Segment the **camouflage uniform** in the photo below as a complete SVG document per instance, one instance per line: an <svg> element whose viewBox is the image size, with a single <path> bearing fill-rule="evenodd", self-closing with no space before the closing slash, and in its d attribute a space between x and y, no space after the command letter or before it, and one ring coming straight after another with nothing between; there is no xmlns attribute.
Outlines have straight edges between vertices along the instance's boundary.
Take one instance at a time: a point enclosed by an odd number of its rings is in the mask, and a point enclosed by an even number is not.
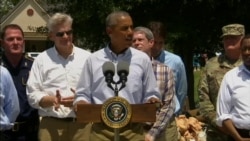
<svg viewBox="0 0 250 141"><path fill-rule="evenodd" d="M205 121L208 126L207 139L207 141L223 141L227 140L227 138L225 134L218 130L215 119L216 119L216 109L217 97L221 82L223 78L224 74L233 68L238 66L243 63L242 62L241 58L234 62L230 62L225 56L226 55L221 55L212 58L208 60L206 65L201 75L201 78L198 86L199 102L199 112L198 112L200 115ZM223 34L222 37L228 35L237 35L237 33L240 33L240 35L244 35L244 26L240 25L235 27L235 26L230 25L230 27L225 25L222 29Z"/></svg>

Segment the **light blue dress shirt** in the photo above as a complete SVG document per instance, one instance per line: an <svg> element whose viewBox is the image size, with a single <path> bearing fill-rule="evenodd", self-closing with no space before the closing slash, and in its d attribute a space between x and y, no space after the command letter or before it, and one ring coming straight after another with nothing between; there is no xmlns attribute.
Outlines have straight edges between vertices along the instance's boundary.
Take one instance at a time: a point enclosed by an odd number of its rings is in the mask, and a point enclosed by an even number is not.
<svg viewBox="0 0 250 141"><path fill-rule="evenodd" d="M123 98L127 99L130 104L135 104L144 103L152 97L161 98L152 67L152 64L149 57L144 53L131 47L127 49L124 53L117 55L111 51L109 47L100 50L92 54L87 60L81 74L78 85L76 89L76 98L74 104L79 101L82 100L95 104L102 104L108 99L115 96L114 91L108 87L105 81L105 77L102 70L102 67L105 62L109 61L113 62L116 67L119 61L125 61L129 63L129 73L127 79L126 86L120 91L118 95ZM113 78L116 82L120 79L116 72ZM118 87L119 89L120 85L119 83Z"/></svg>
<svg viewBox="0 0 250 141"><path fill-rule="evenodd" d="M162 51L156 60L160 61L160 62L165 64L169 67L171 68L174 73L175 83L176 97L174 98L179 100L176 100L176 106L175 113L177 113L180 111L184 104L185 99L187 95L187 81L185 67L183 62L180 57L170 52L163 50Z"/></svg>
<svg viewBox="0 0 250 141"><path fill-rule="evenodd" d="M0 66L0 131L11 129L20 111L18 98L16 89L11 76L6 68Z"/></svg>

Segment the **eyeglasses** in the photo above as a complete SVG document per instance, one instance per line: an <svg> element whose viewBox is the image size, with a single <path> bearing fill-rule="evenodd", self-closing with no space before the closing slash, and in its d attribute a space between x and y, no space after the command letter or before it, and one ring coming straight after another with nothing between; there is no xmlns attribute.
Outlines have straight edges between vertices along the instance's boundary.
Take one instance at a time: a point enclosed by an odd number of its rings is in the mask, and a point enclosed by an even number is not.
<svg viewBox="0 0 250 141"><path fill-rule="evenodd" d="M65 33L69 36L70 35L73 33L73 30L68 30L70 31L58 32L55 34L57 37L63 37Z"/></svg>

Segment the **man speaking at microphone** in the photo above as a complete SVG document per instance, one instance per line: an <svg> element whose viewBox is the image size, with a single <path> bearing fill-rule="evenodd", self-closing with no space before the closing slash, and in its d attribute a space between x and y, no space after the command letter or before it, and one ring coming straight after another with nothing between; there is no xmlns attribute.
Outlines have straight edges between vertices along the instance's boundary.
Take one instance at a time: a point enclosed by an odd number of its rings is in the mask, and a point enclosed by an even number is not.
<svg viewBox="0 0 250 141"><path fill-rule="evenodd" d="M122 82L117 85L125 87L118 92L118 96L126 99L131 104L138 104L159 102L161 97L157 86L153 71L151 62L149 58L146 54L131 47L133 32L133 23L131 17L127 12L121 11L115 11L108 15L106 19L106 32L110 39L110 43L106 47L95 52L88 58L82 71L76 91L76 97L73 105L80 103L86 104L90 103L95 104L103 104L106 100L115 96L114 90L108 86L108 83L119 82ZM131 123L119 129L119 136L121 141L146 141L143 132L143 123ZM109 127L102 123L93 123L92 130L90 137L90 141L98 140L99 141L109 141L114 139L114 129ZM119 71L119 70L126 70L126 68L122 69L120 68L124 65L117 65L123 61L129 64L128 69L128 73ZM110 74L105 74L105 68L108 68ZM107 67L105 62L110 62Z"/></svg>

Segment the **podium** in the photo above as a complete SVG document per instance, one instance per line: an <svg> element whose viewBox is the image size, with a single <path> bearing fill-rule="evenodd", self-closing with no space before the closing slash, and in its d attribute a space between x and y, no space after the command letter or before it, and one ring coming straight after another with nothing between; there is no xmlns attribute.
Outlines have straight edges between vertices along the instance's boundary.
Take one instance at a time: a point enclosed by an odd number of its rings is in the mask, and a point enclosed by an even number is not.
<svg viewBox="0 0 250 141"><path fill-rule="evenodd" d="M119 141L119 131L120 125L127 125L128 123L122 124L124 123L115 124L113 125L108 122L103 120L104 119L106 120L103 116L105 112L105 108L106 108L104 104L77 104L77 113L76 111L77 122L84 123L104 123L108 126L112 128L114 128L114 135L115 133L114 139L115 141ZM142 122L140 123L149 122L155 122L156 118L156 111L159 106L158 102L157 104L130 104L129 107L131 110L131 114L130 112L128 117L129 117L128 122L131 123L135 123ZM126 119L123 119L123 122L126 122Z"/></svg>
<svg viewBox="0 0 250 141"><path fill-rule="evenodd" d="M108 99L102 104L84 104L78 103L77 106L77 113L76 111L77 122L88 123L103 123L110 127L114 129L114 140L119 141L119 129L125 126L130 123L133 123L155 122L156 118L156 111L158 106L159 108L159 104L130 104L125 98L119 97L119 91L126 87L127 77L129 73L129 62L119 61L117 64L117 73L119 77L119 81L114 81L115 67L114 62L108 61L103 64L102 68L105 79L107 86L114 91L114 96ZM118 87L119 84L119 89Z"/></svg>
<svg viewBox="0 0 250 141"><path fill-rule="evenodd" d="M77 104L77 113L76 111L77 122L87 123L91 122L96 123L98 123L102 122L101 113L102 104ZM131 104L132 112L132 114L130 122L155 122L156 118L156 116L157 104Z"/></svg>

